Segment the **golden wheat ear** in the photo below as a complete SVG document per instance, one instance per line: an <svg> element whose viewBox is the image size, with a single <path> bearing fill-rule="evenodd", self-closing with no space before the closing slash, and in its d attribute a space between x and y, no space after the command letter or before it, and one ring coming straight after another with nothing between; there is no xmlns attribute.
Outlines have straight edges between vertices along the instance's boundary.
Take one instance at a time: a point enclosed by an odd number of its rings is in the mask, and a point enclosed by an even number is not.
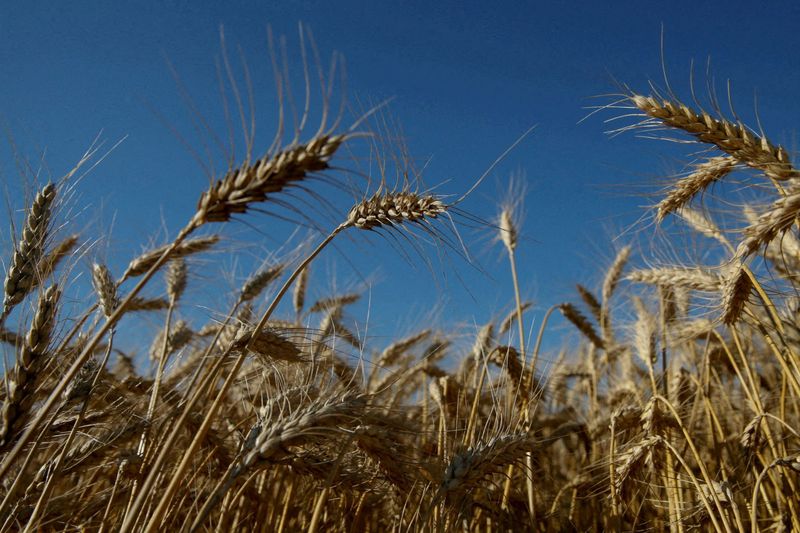
<svg viewBox="0 0 800 533"><path fill-rule="evenodd" d="M5 450L13 441L13 436L25 418L27 411L34 401L32 394L37 378L41 376L46 363L45 359L48 354L51 337L55 324L56 309L61 293L57 285L53 285L40 293L36 310L24 341L20 347L15 366L7 382L6 395L3 403L0 430L0 450Z"/></svg>
<svg viewBox="0 0 800 533"><path fill-rule="evenodd" d="M145 252L131 261L122 277L122 281L130 278L142 276L161 260L163 255L170 247L170 245L165 245ZM218 243L221 238L217 235L206 236L187 239L178 245L170 253L170 258L175 259L206 251Z"/></svg>
<svg viewBox="0 0 800 533"><path fill-rule="evenodd" d="M396 228L403 224L422 224L431 219L435 219L440 215L446 212L447 206L443 201L432 195L421 195L410 192L391 192L383 193L379 192L352 207L344 225L364 230L372 230L380 228Z"/></svg>
<svg viewBox="0 0 800 533"><path fill-rule="evenodd" d="M597 333L594 327L583 314L579 311L575 305L568 302L566 302L559 305L558 308L566 319L570 322L589 340L597 347L602 349L605 346L603 340Z"/></svg>
<svg viewBox="0 0 800 533"><path fill-rule="evenodd" d="M284 272L286 265L282 264L278 264L259 271L246 281L242 287L240 293L240 300L243 302L249 302L257 298L268 286L279 278Z"/></svg>
<svg viewBox="0 0 800 533"><path fill-rule="evenodd" d="M226 222L235 214L245 213L253 204L268 201L273 196L290 187L295 186L309 175L329 169L330 160L348 136L322 134L303 144L292 146L273 154L268 154L251 165L246 165L230 171L207 191L201 195L192 223L197 226L212 222Z"/></svg>
<svg viewBox="0 0 800 533"><path fill-rule="evenodd" d="M665 100L655 96L645 96L637 94L631 94L628 101L648 117L640 126L645 127L667 127L684 131L701 142L713 145L723 152L734 158L737 162L761 171L769 178L781 181L799 176L791 162L788 153L783 147L774 145L765 137L757 135L740 122L734 123L720 117L715 117L704 111L698 111L678 101Z"/></svg>
<svg viewBox="0 0 800 533"><path fill-rule="evenodd" d="M342 395L331 396L323 400L317 400L266 425L259 421L252 428L240 454L240 459L228 469L226 479L222 479L197 515L191 528L192 532L197 530L208 515L241 475L259 466L286 460L297 454L299 448L343 433L349 428L357 427L367 405L366 398L361 395L346 393Z"/></svg>
<svg viewBox="0 0 800 533"><path fill-rule="evenodd" d="M681 287L697 291L712 292L719 292L722 286L723 278L719 274L700 268L661 267L663 268L644 269L633 271L625 278L631 281L665 287Z"/></svg>
<svg viewBox="0 0 800 533"><path fill-rule="evenodd" d="M519 433L498 436L487 441L454 453L444 466L437 491L432 502L433 506L443 501L446 505L448 512L458 515L467 510L465 506L472 500L473 494L477 489L489 476L503 472L508 465L521 463L526 454L537 449L538 444L529 433Z"/></svg>
<svg viewBox="0 0 800 533"><path fill-rule="evenodd" d="M100 307L105 317L110 317L118 305L117 292L117 288L107 267L102 264L94 263L92 270L92 283L99 301Z"/></svg>
<svg viewBox="0 0 800 533"><path fill-rule="evenodd" d="M20 303L35 285L35 281L37 274L36 269L43 254L50 223L53 205L57 190L54 184L48 182L37 194L28 210L20 241L12 256L6 275L4 283L4 295L2 312L0 314L0 325L16 304Z"/></svg>
<svg viewBox="0 0 800 533"><path fill-rule="evenodd" d="M696 165L691 173L677 181L666 197L656 205L656 219L660 224L668 214L678 211L685 206L695 197L714 183L721 180L736 168L738 160L731 156L719 156L709 158L705 161Z"/></svg>

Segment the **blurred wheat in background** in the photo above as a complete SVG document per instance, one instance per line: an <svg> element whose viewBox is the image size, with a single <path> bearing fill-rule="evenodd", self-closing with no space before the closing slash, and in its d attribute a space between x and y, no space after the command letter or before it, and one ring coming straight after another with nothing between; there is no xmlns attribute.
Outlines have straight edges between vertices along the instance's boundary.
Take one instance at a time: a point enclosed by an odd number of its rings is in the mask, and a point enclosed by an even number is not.
<svg viewBox="0 0 800 533"><path fill-rule="evenodd" d="M101 155L95 146L62 179L36 184L23 218L6 250L0 335L6 361L0 424L1 530L184 531L373 531L800 530L800 324L798 314L800 182L788 151L713 105L685 104L670 93L624 91L602 111L628 122L614 133L631 130L695 143L684 167L647 214L659 224L677 220L717 245L706 265L637 257L634 247L607 243L614 256L597 287L578 285L573 301L558 302L536 317L520 291L516 252L525 245L519 190L499 205L495 221L478 220L460 204L470 191L429 188L386 118L391 105L379 104L350 120L330 99L331 76L316 90L307 74L296 110L278 53L275 72L282 111L271 146L258 146L248 118L247 93L231 83L231 116L240 117L247 152L203 190L184 191L195 211L165 245L123 252L127 270L117 275L93 253L97 236L65 233L63 217L79 172ZM469 261L474 244L462 238L462 227L474 224L492 233L510 270L509 314L478 326L469 342L433 326L378 342L354 326L348 311L364 294L345 290L311 302L309 286L333 287L316 264L340 239L364 239L387 250L384 260L425 263L440 253ZM270 256L232 295L218 277L214 250L236 251L220 228L230 224L267 222L276 208L293 225L319 228L311 245L292 231L280 238L292 243ZM708 189L735 177L742 187L756 187L765 201L716 211L697 201ZM64 285L83 278L89 279L85 309L64 300ZM559 354L543 356L543 336L560 334L578 338ZM575 330L547 331L556 310ZM303 47L305 70L324 70ZM152 335L140 318L158 326Z"/></svg>

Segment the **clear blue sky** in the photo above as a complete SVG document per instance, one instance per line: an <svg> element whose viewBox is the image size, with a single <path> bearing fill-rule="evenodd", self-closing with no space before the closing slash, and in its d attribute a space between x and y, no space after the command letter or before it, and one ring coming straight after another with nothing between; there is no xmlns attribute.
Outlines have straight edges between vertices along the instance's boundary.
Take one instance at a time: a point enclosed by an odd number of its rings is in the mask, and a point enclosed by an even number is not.
<svg viewBox="0 0 800 533"><path fill-rule="evenodd" d="M703 93L705 62L710 56L718 88L731 79L738 112L752 124L755 95L762 125L773 140L794 149L796 117L800 116L800 56L796 52L800 10L795 2L453 2L264 2L4 2L0 8L0 121L21 154L36 163L40 154L55 177L64 173L101 131L107 148L124 137L125 141L80 183L77 220L96 235L114 222L109 244L98 245L93 252L119 273L131 255L165 227L172 237L191 214L208 177L170 129L197 143L188 112L164 58L168 58L199 109L223 138L225 134L214 64L220 52L219 29L223 24L233 57L240 46L255 79L258 129L267 140L274 124L274 101L266 43L267 27L287 36L290 62L298 64L297 22L311 27L323 58L336 50L346 57L350 101L372 102L394 97L389 110L405 131L411 154L429 162L424 174L427 185L443 184L440 191L461 194L526 128L539 126L486 180L463 206L471 213L491 219L510 173L521 169L527 177L526 219L519 257L524 294L541 308L575 297L574 282L596 286L613 254L613 237L636 223L662 175L681 169L677 156L692 151L627 135L611 138L604 134L615 112L602 113L580 123L593 105L610 101L592 97L618 91L618 81L645 92L650 78L661 84L660 34L664 27L665 61L673 88L688 97L690 62L694 59L697 85ZM433 270L456 268L458 276L411 269L388 243L373 239L374 247L345 242L318 262L316 282L335 273L339 288L359 283L343 256L356 257L362 274L374 277L372 321L375 332L413 329L427 309L438 307L443 324L481 322L506 309L513 299L505 262L494 259L501 249L489 241L490 230L462 232L487 274L465 264L453 253ZM282 244L285 232L256 244L245 223L226 229L250 259L265 255ZM0 181L17 207L22 183L9 143L3 140ZM272 235L273 222L256 214L243 219ZM216 152L218 171L225 168L224 154ZM250 268L219 257L227 267ZM213 278L220 272L198 270L198 275Z"/></svg>

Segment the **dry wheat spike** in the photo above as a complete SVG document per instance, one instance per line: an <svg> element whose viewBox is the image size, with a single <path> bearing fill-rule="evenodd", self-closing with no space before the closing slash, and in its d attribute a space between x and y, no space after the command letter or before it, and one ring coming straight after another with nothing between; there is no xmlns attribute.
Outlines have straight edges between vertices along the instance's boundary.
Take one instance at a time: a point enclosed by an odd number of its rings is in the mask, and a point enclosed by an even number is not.
<svg viewBox="0 0 800 533"><path fill-rule="evenodd" d="M722 118L713 117L705 111L699 112L680 102L675 102L650 96L634 94L629 97L632 104L657 123L682 130L692 135L702 142L712 144L741 163L764 172L770 179L787 180L798 175L789 158L787 151L782 146L775 146L766 138L753 133L741 123L734 123Z"/></svg>

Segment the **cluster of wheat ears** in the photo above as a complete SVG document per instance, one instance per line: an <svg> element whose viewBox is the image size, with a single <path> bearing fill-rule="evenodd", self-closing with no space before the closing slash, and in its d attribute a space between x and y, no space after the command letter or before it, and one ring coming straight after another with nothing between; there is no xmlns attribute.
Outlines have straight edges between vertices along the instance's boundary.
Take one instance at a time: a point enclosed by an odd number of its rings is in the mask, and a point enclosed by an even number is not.
<svg viewBox="0 0 800 533"><path fill-rule="evenodd" d="M233 167L201 194L194 214L171 242L133 257L120 277L99 262L91 265L91 306L63 317L62 285L65 269L82 267L70 258L84 249L80 235L58 235L58 205L71 177L40 187L27 208L23 228L6 256L0 336L7 363L0 399L0 526L1 530L214 531L667 530L800 530L800 322L798 316L800 178L786 151L737 121L685 105L673 97L628 93L611 107L626 108L636 127L670 131L703 147L654 208L655 221L678 217L719 246L718 265L661 265L639 270L628 265L631 247L621 248L597 291L578 285L575 301L550 306L531 336L531 304L522 300L515 269L519 227L513 212L504 208L493 225L513 272L513 312L478 329L472 349L459 348L447 332L424 330L379 347L351 332L344 315L360 294L338 294L307 306L305 289L314 278L312 262L340 234L378 233L439 242L445 227L452 227L455 204L411 184L362 192L360 202L342 207L340 218L305 257L257 270L206 324L190 326L184 295L193 270L215 268L198 257L220 244L219 227L273 202L286 202L287 189L312 192L321 177L334 182L347 159L345 147L366 137L361 129L321 126L316 133L281 142ZM771 205L744 206L742 230L722 231L707 213L691 206L694 198L735 172L774 195ZM545 366L541 340L554 310L577 327L578 343ZM164 324L147 344L128 350L114 344L136 313ZM133 365L133 354L150 354L151 366Z"/></svg>

